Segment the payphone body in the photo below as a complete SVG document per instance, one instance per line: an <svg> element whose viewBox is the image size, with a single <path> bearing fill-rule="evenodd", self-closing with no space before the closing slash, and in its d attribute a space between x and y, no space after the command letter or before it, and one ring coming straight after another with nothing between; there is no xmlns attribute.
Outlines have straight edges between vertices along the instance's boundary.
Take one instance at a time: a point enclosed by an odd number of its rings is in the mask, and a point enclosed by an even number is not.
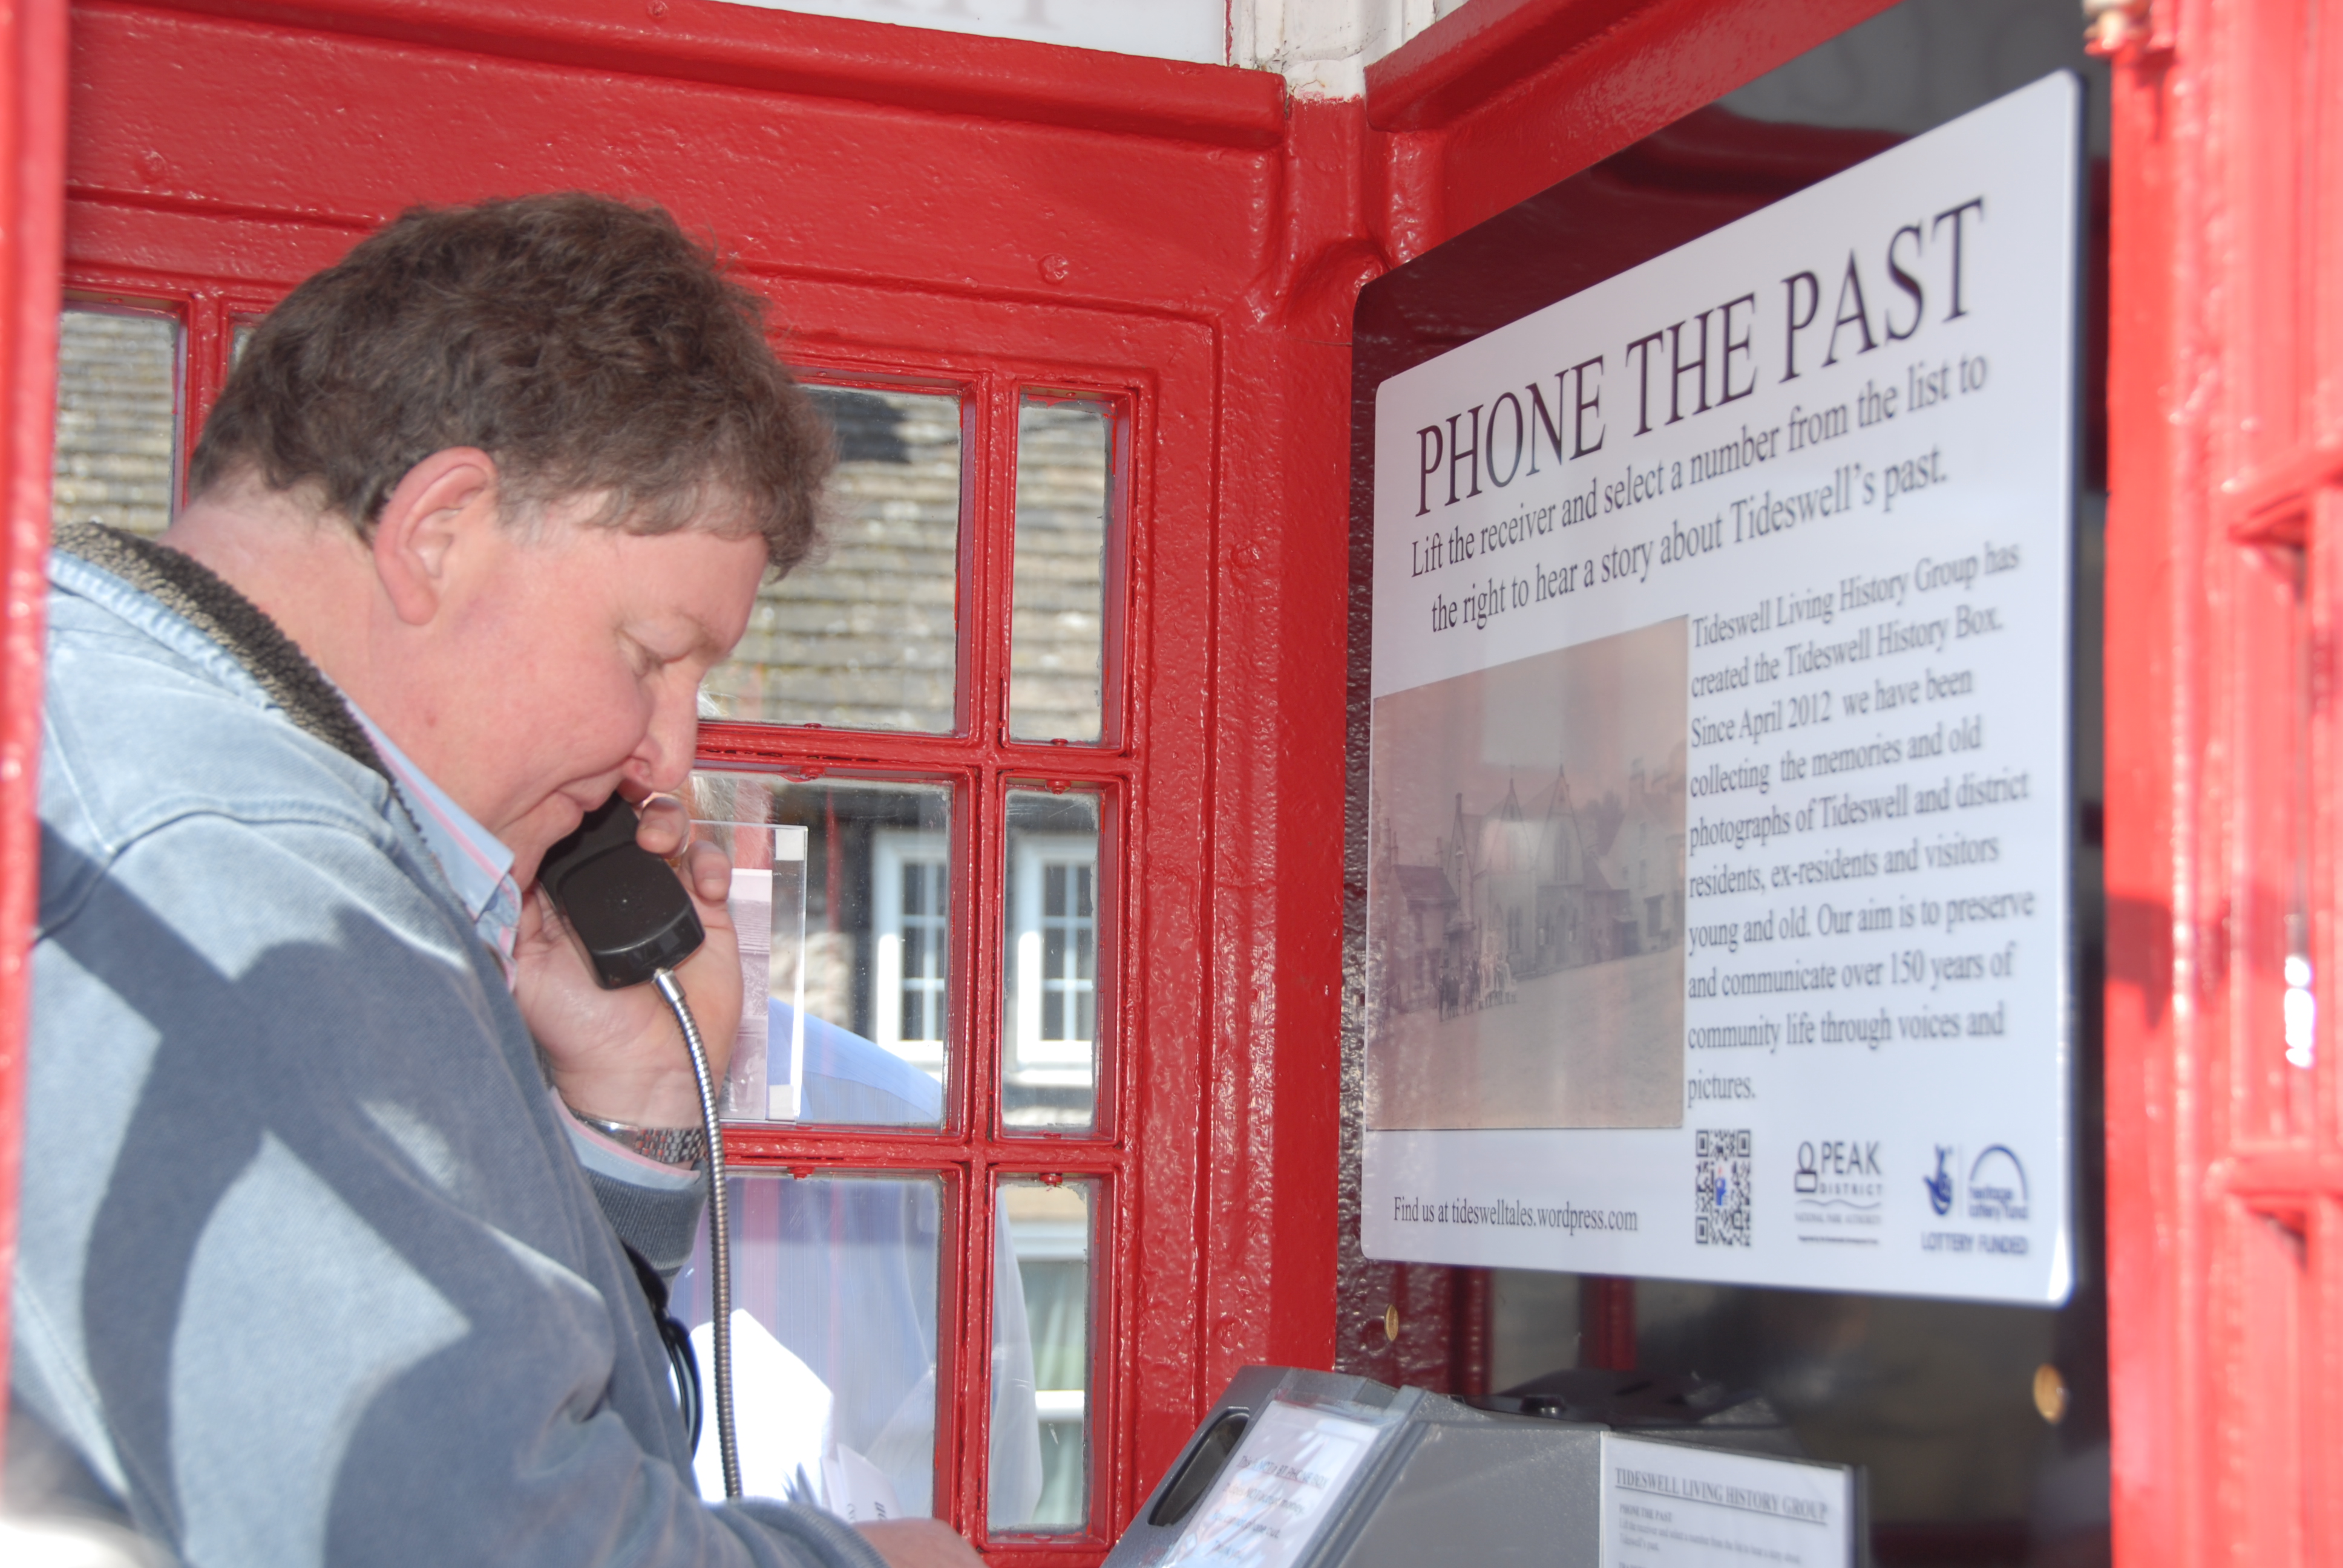
<svg viewBox="0 0 2343 1568"><path fill-rule="evenodd" d="M1242 1433L1282 1402L1372 1430L1375 1434L1323 1503L1304 1540L1262 1549L1258 1560L1282 1568L1415 1568L1426 1563L1539 1563L1559 1568L1597 1568L1600 1425L1491 1413L1420 1389L1396 1389L1362 1378L1307 1370L1253 1366L1238 1373L1107 1560L1107 1568L1144 1568L1189 1559L1192 1546L1176 1553L1201 1515L1214 1504L1226 1465L1243 1449Z"/></svg>
<svg viewBox="0 0 2343 1568"><path fill-rule="evenodd" d="M1865 1513L1859 1471L1807 1459L1789 1428L1762 1398L1701 1381L1575 1368L1474 1402L1325 1372L1253 1365L1235 1376L1106 1561L1107 1568L1411 1568L1443 1562L1579 1568L1725 1560L1749 1549L1788 1568L1858 1568ZM1731 1543L1719 1507L1774 1538Z"/></svg>

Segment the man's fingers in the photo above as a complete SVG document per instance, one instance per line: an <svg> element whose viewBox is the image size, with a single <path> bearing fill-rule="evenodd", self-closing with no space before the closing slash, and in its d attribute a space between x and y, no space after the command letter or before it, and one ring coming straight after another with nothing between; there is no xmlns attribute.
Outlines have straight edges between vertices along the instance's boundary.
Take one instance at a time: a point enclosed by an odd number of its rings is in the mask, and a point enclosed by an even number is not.
<svg viewBox="0 0 2343 1568"><path fill-rule="evenodd" d="M710 903L720 902L729 896L731 878L731 865L724 851L715 844L704 840L692 843L684 854L683 869L689 884L701 901Z"/></svg>
<svg viewBox="0 0 2343 1568"><path fill-rule="evenodd" d="M941 1522L931 1519L904 1519L865 1523L856 1527L891 1568L980 1568L981 1561L964 1540Z"/></svg>
<svg viewBox="0 0 2343 1568"><path fill-rule="evenodd" d="M710 841L691 839L691 820L682 802L671 796L652 796L639 805L640 821L636 840L643 849L679 862L679 870L699 900L705 903L720 903L729 896L731 863L722 847Z"/></svg>
<svg viewBox="0 0 2343 1568"><path fill-rule="evenodd" d="M517 930L517 942L526 944L534 940L545 928L550 902L541 887L533 885L522 898Z"/></svg>
<svg viewBox="0 0 2343 1568"><path fill-rule="evenodd" d="M643 849L665 859L674 857L690 838L690 816L680 801L671 796L652 796L638 807L640 816L636 840Z"/></svg>

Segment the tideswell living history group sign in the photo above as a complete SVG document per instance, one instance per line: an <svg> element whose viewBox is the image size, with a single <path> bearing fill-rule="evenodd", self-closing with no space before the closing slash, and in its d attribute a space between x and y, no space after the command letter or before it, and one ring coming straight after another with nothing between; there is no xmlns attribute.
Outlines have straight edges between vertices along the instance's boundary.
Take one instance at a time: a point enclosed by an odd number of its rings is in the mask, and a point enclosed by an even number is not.
<svg viewBox="0 0 2343 1568"><path fill-rule="evenodd" d="M2070 1290L2069 677L2078 85L2063 73L1381 384L1376 405L1364 1246L1375 1257L2043 1302Z"/></svg>

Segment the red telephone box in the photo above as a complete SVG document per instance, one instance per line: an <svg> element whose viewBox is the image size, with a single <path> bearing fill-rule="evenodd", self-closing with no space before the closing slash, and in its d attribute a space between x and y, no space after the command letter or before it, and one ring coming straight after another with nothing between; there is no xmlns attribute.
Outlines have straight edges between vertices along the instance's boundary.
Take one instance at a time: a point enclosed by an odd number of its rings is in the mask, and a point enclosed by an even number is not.
<svg viewBox="0 0 2343 1568"><path fill-rule="evenodd" d="M2338 459L2337 121L2343 61L2316 7L2159 4L2124 11L2117 23L2109 389L2107 1186L2117 1549L2124 1563L2332 1562L2343 1528L2334 1396L2343 1379L2343 1272L2338 1272L2338 1109L2330 987L2336 954L2334 617ZM2318 1001L2315 1029L2289 992Z"/></svg>
<svg viewBox="0 0 2343 1568"><path fill-rule="evenodd" d="M77 302L172 323L184 361L176 419L191 434L226 373L237 325L404 206L576 186L660 202L718 241L773 303L790 359L834 388L947 398L960 419L946 718L900 728L729 721L704 733L709 764L787 780L928 789L949 805L938 839L955 946L933 976L949 1060L940 1128L744 1131L737 1158L771 1172L915 1175L944 1194L935 1507L998 1560L1096 1562L1229 1374L1249 1362L1349 1365L1467 1384L1486 1373L1484 1276L1341 1266L1344 860L1350 330L1359 286L1884 9L1882 0L1472 0L1370 68L1363 102L1290 97L1279 76L685 0L460 4L453 0L96 0L73 9L35 3L9 12L6 222L8 664L0 693L0 913L11 948L0 960L0 1225L5 1225L21 1057L38 615L60 186L65 289ZM2331 1022L2288 1034L2336 962L2327 667L2338 475L2337 125L2343 50L2318 4L2137 0L2102 25L2115 65L2108 404L2107 1221L2117 1551L2122 1562L2325 1561L2343 1533L2329 1395L2343 1385L2343 1282L2334 1244L2343 1186ZM987 1513L987 1385L1000 1192L1039 1183L1088 1193L1087 1462L1071 1527L994 1530ZM1020 442L1029 407L1092 408L1111 436L1095 726L1070 738L1018 721ZM1017 801L1068 794L1096 804L1095 1058L1089 1119L1044 1127L1012 1116ZM1633 1352L1624 1292L1599 1285L1584 1321L1598 1364Z"/></svg>

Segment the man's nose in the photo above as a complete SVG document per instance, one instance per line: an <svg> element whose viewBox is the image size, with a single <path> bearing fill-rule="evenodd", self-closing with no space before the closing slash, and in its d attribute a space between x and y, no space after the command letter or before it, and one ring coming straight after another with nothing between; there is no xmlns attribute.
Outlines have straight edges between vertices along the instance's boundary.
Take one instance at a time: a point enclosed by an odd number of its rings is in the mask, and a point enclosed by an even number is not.
<svg viewBox="0 0 2343 1568"><path fill-rule="evenodd" d="M688 692L680 700L662 700L630 764L638 782L654 793L672 793L681 789L689 777L696 751L697 728L696 694Z"/></svg>

